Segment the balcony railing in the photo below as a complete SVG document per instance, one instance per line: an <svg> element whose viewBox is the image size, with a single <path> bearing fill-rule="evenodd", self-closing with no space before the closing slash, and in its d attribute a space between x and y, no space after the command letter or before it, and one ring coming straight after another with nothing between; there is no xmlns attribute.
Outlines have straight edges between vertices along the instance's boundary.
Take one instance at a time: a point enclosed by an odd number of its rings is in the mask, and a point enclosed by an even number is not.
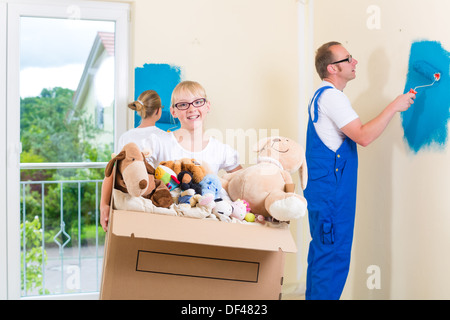
<svg viewBox="0 0 450 320"><path fill-rule="evenodd" d="M97 292L100 286L104 239L105 235L99 224L99 208L102 179L88 179L66 180L61 179L53 181L21 181L21 269L22 297L41 295ZM72 169L103 169L107 163L43 163L21 164L21 170Z"/></svg>

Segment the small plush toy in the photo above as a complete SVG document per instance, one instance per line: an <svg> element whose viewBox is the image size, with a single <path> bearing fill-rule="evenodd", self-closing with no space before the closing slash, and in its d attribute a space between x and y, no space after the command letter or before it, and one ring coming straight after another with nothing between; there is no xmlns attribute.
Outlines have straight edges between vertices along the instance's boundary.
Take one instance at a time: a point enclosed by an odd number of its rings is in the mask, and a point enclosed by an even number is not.
<svg viewBox="0 0 450 320"><path fill-rule="evenodd" d="M246 220L248 222L255 222L256 218L254 214L250 212L246 214L244 220Z"/></svg>
<svg viewBox="0 0 450 320"><path fill-rule="evenodd" d="M171 169L165 166L161 165L160 165L156 168L155 175L156 179L160 180L167 186L169 190L172 190L176 188L180 185L180 183L176 176L175 172Z"/></svg>
<svg viewBox="0 0 450 320"><path fill-rule="evenodd" d="M197 194L201 194L201 186L193 181L193 174L188 171L181 171L177 176L177 178L180 183L180 189L183 191L189 189L193 189Z"/></svg>
<svg viewBox="0 0 450 320"><path fill-rule="evenodd" d="M155 179L155 170L144 158L149 155L143 154L135 143L128 143L123 148L119 154L113 157L108 163L105 170L105 176L109 177L112 173L115 163L116 165L116 173L114 187L119 190L132 196L137 197L141 196L145 198L150 199L155 206L168 208L173 202L170 192L164 184L159 180Z"/></svg>
<svg viewBox="0 0 450 320"><path fill-rule="evenodd" d="M197 195L194 189L188 189L183 191L182 191L179 197L178 198L178 204L181 205L189 205L189 207L193 207L197 204L201 197L198 193Z"/></svg>
<svg viewBox="0 0 450 320"><path fill-rule="evenodd" d="M255 217L255 221L261 223L261 224L265 224L266 222L265 217L261 215L256 214Z"/></svg>
<svg viewBox="0 0 450 320"><path fill-rule="evenodd" d="M171 169L175 172L175 176L182 171L188 171L192 173L192 176L195 183L199 183L205 176L208 172L207 167L202 165L194 159L184 158L183 159L172 161L163 161L159 164L167 167Z"/></svg>
<svg viewBox="0 0 450 320"><path fill-rule="evenodd" d="M212 194L214 197L214 199L220 198L220 191L222 187L221 181L220 180L218 176L214 174L207 174L200 182L201 190L201 194L204 196L208 194Z"/></svg>
<svg viewBox="0 0 450 320"><path fill-rule="evenodd" d="M251 211L250 204L245 200L238 199L238 201L242 201L246 207L246 212L249 213Z"/></svg>
<svg viewBox="0 0 450 320"><path fill-rule="evenodd" d="M181 204L186 203L190 204L190 200L193 196L195 193L196 192L192 189L188 189L183 191L182 191L179 197L178 198L178 203Z"/></svg>
<svg viewBox="0 0 450 320"><path fill-rule="evenodd" d="M233 208L231 204L225 200L221 199L223 198L219 198L214 200L216 204L212 211L215 215L220 217L220 215L222 215L226 217L228 217L232 214Z"/></svg>
<svg viewBox="0 0 450 320"><path fill-rule="evenodd" d="M247 214L247 205L242 200L238 199L238 200L231 203L231 205L233 209L231 216L239 220L244 220Z"/></svg>
<svg viewBox="0 0 450 320"><path fill-rule="evenodd" d="M298 170L301 178L301 186L303 190L306 188L307 180L307 167L303 148L293 140L283 137L276 136L263 139L258 142L256 150L258 154L257 163L248 167L223 176L223 186L233 201L240 199L244 199L250 203L252 213L274 218L280 221L288 221L299 218L305 215L307 206L306 199L301 195L294 193L294 186L291 174Z"/></svg>

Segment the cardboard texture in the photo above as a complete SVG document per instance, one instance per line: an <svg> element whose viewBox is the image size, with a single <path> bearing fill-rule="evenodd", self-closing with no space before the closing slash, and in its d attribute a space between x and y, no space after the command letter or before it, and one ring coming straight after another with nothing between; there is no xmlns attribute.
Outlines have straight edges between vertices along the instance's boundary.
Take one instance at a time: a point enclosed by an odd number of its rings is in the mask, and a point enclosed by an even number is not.
<svg viewBox="0 0 450 320"><path fill-rule="evenodd" d="M283 277L285 252L296 252L296 247L288 228L280 228L222 222L205 219L196 219L120 210L111 210L108 235L105 248L100 299L162 299L166 300L203 299L227 300L240 299L280 299Z"/></svg>

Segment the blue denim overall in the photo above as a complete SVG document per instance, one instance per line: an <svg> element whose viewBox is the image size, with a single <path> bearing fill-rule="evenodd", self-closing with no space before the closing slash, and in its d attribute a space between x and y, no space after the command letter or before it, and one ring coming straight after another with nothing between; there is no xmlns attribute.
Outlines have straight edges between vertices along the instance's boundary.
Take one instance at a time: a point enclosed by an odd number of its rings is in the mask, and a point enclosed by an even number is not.
<svg viewBox="0 0 450 320"><path fill-rule="evenodd" d="M308 166L308 185L304 192L308 205L310 231L312 239L310 243L308 259L306 299L339 299L345 284L349 268L355 216L358 160L356 143L347 137L336 152L331 151L322 141L317 134L313 123L318 121L318 101L321 94L328 89L337 90L332 87L326 86L317 90L309 106L309 116L306 147L306 158ZM311 117L311 103L314 103L314 122Z"/></svg>

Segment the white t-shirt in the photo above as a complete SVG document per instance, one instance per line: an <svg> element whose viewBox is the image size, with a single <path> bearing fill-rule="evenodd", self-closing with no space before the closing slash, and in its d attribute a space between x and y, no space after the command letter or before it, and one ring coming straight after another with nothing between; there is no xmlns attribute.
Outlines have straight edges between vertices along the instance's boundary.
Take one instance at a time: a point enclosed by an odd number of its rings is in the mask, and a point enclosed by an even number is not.
<svg viewBox="0 0 450 320"><path fill-rule="evenodd" d="M139 128L134 128L129 130L120 136L118 143L116 147L116 153L119 153L126 144L132 142L136 143L141 150L149 149L149 146L145 144L147 140L152 134L157 136L164 135L168 135L170 134L162 130L155 126Z"/></svg>
<svg viewBox="0 0 450 320"><path fill-rule="evenodd" d="M319 87L330 86L334 88L325 90L319 98L318 103L318 121L314 125L316 131L321 140L328 148L334 152L339 148L346 137L344 133L340 129L352 121L359 117L352 107L348 97L341 91L335 88L334 85L324 80ZM314 121L314 102L311 105L311 116Z"/></svg>
<svg viewBox="0 0 450 320"><path fill-rule="evenodd" d="M206 163L213 173L217 174L221 168L227 171L235 169L239 164L239 157L237 151L228 145L223 143L212 137L210 137L208 144L201 152L192 152L185 149L178 143L173 133L169 133L166 135L152 135L145 144L153 151L148 161L156 168L161 161L178 160L185 158L192 158L197 160L201 164Z"/></svg>

